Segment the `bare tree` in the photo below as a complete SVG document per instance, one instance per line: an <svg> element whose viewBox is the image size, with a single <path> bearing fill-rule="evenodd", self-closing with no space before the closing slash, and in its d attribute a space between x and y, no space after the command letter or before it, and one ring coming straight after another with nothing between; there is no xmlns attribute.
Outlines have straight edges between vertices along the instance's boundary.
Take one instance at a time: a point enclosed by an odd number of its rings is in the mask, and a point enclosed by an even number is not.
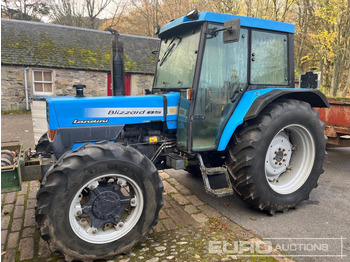
<svg viewBox="0 0 350 262"><path fill-rule="evenodd" d="M98 26L96 24L96 19L101 13L103 11L111 4L112 0L86 0L84 1L87 9L87 14L89 19L89 23L88 27L93 29L97 29Z"/></svg>
<svg viewBox="0 0 350 262"><path fill-rule="evenodd" d="M49 8L46 2L47 1L39 0L2 0L1 7L1 13L3 18L22 20L41 21L43 16L47 15L49 12Z"/></svg>
<svg viewBox="0 0 350 262"><path fill-rule="evenodd" d="M83 18L84 11L84 7L79 5L75 0L53 0L49 1L50 10L51 10L50 14L50 18L52 23L71 26L82 27L84 26L84 16Z"/></svg>
<svg viewBox="0 0 350 262"><path fill-rule="evenodd" d="M125 6L124 1L110 0L50 0L49 5L51 10L50 17L51 21L54 23L73 26L84 27L94 29L98 29L104 21L104 19L113 19L122 12Z"/></svg>

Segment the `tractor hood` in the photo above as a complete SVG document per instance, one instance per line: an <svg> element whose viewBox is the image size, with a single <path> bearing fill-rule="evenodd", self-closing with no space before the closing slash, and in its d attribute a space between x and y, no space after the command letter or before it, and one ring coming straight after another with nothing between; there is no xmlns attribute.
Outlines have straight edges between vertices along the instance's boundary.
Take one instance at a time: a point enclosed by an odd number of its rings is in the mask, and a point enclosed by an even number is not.
<svg viewBox="0 0 350 262"><path fill-rule="evenodd" d="M88 142L94 142L106 140L113 141L117 138L125 125L155 122L166 122L167 129L176 129L177 125L177 116L180 93L170 93L165 95L134 96L95 97L57 97L47 98L47 117L49 128L49 137L52 144L53 150L57 158L61 156L68 150L72 150Z"/></svg>
<svg viewBox="0 0 350 262"><path fill-rule="evenodd" d="M169 129L175 129L176 125L179 97L179 93L171 93L164 95L133 96L113 97L55 97L47 99L47 117L50 130L56 130L62 128L86 127L107 126L113 126L118 125L148 123L154 121L159 121L166 122Z"/></svg>

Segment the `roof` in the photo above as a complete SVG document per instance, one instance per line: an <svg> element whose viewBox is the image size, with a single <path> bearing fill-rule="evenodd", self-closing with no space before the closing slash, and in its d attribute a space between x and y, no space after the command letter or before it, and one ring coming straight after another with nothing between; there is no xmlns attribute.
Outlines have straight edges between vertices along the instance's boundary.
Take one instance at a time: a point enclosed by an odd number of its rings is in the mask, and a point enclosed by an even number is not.
<svg viewBox="0 0 350 262"><path fill-rule="evenodd" d="M206 21L212 22L223 23L228 20L239 18L241 22L241 26L253 28L270 30L291 33L295 33L295 28L293 24L263 19L258 18L241 16L211 12L200 12L197 20L190 20L184 16L180 18L176 19L162 27L160 31L160 35L166 34L176 28L193 23L202 23Z"/></svg>
<svg viewBox="0 0 350 262"><path fill-rule="evenodd" d="M58 25L33 22L15 20L1 19L1 63L12 65L38 66L59 68L110 71L111 44L111 40L114 39L110 32ZM124 45L124 64L127 72L154 73L155 67L155 57L151 52L159 49L160 40L155 38L120 34L119 40Z"/></svg>

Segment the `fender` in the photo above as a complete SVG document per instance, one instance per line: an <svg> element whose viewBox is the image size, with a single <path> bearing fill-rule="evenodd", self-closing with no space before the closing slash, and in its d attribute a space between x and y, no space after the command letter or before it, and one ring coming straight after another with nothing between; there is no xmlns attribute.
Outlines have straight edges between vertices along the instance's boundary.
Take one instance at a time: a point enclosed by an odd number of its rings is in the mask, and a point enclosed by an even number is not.
<svg viewBox="0 0 350 262"><path fill-rule="evenodd" d="M329 108L330 106L326 97L320 90L310 89L292 89L288 88L286 89L275 89L270 92L263 95L257 98L249 109L244 118L244 121L255 118L266 106L275 100L279 98L283 98L299 100L309 103L313 107L325 107Z"/></svg>
<svg viewBox="0 0 350 262"><path fill-rule="evenodd" d="M236 108L226 125L219 141L218 147L218 151L224 151L228 144L237 127L245 121L255 118L265 107L276 99L281 98L294 99L304 101L308 103L313 107L325 107L329 108L329 104L326 97L323 93L318 90L305 89L279 88L266 88L268 89L263 89L248 91L243 95Z"/></svg>

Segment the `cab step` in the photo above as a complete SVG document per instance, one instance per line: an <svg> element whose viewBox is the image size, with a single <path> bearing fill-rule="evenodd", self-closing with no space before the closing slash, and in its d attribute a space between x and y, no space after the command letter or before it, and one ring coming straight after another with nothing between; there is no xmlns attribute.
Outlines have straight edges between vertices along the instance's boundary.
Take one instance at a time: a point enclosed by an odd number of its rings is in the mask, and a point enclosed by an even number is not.
<svg viewBox="0 0 350 262"><path fill-rule="evenodd" d="M231 195L234 193L230 179L228 171L226 167L213 167L211 168L205 167L203 160L200 154L197 154L197 156L199 163L202 176L206 192L216 197L222 197L226 196ZM214 190L210 184L210 182L208 176L224 176L226 181L226 187L219 188L215 189Z"/></svg>

